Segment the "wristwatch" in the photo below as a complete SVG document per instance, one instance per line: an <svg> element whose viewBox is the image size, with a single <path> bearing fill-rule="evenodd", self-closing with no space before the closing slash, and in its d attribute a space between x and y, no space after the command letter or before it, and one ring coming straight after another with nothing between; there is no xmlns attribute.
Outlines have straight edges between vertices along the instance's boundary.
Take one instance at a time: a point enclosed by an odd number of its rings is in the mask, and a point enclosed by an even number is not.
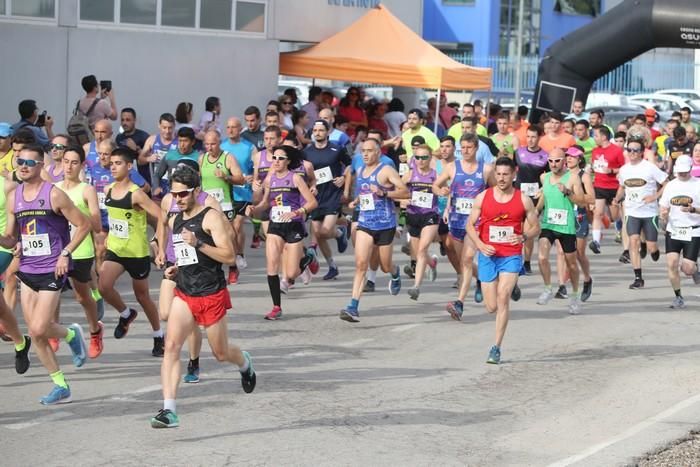
<svg viewBox="0 0 700 467"><path fill-rule="evenodd" d="M70 258L72 257L72 253L68 250L64 248L61 252L61 256L64 257Z"/></svg>

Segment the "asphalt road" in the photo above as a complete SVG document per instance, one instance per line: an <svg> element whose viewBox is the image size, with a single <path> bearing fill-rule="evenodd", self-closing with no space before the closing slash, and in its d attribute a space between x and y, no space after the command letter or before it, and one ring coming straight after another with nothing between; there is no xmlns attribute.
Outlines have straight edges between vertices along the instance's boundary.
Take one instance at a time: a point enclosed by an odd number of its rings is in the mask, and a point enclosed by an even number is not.
<svg viewBox="0 0 700 467"><path fill-rule="evenodd" d="M687 310L668 310L672 297L663 262L644 261L646 289L633 291L626 288L632 280L632 269L617 262L619 248L606 237L602 254L593 258L594 293L579 317L566 314L566 300L552 300L548 306L535 305L542 283L538 275L521 278L523 299L512 306L512 317L503 347L503 364L496 366L485 363L494 335L494 319L469 298L462 323L453 321L445 311L445 302L456 295L446 259L441 258L437 282L424 284L419 303L407 298L408 279L400 296L389 296L386 277L379 277L377 292L362 299L360 324L338 320L338 312L348 301L353 273L351 251L339 257L340 279L326 283L318 277L308 286L299 285L283 298L284 320L271 322L261 319L271 306L264 274L263 250L248 252L249 265L238 285L230 287L235 310L229 315L230 337L251 353L258 376L255 393L244 394L237 370L214 361L205 341L200 384L181 385L178 403L181 427L169 430L152 430L148 420L161 408L160 360L150 356L150 329L142 313L126 338L118 342L111 336L118 314L108 308L104 355L77 370L72 367L68 347L62 343L58 357L73 391L73 404L43 408L37 401L52 385L34 354L30 370L21 377L14 373L12 347L7 343L0 354L2 372L0 408L0 449L3 465L436 465L504 466L509 465L624 465L700 426L699 296L691 280L684 281ZM82 321L80 309L70 295L63 295L62 322ZM151 274L151 289L155 299L160 278L158 272ZM126 279L117 286L133 305ZM406 260L396 247L396 259Z"/></svg>

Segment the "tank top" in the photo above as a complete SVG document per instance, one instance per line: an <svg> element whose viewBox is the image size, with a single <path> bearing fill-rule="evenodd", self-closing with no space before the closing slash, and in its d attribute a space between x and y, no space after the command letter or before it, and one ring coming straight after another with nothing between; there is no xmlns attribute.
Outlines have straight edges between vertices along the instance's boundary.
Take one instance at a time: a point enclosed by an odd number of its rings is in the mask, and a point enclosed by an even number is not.
<svg viewBox="0 0 700 467"><path fill-rule="evenodd" d="M104 167L98 163L98 164L90 168L85 172L90 175L85 177L90 184L94 186L96 190L98 199L98 205L101 211L107 212L105 202L106 196L104 191L106 187L114 182L111 172L109 167Z"/></svg>
<svg viewBox="0 0 700 467"><path fill-rule="evenodd" d="M488 187L484 179L484 163L479 160L476 171L470 174L465 172L463 168L460 160L455 160L455 177L450 186L451 192L451 207L449 215L449 225L450 229L456 229L465 230L468 217L472 210L475 198Z"/></svg>
<svg viewBox="0 0 700 467"><path fill-rule="evenodd" d="M541 224L541 228L564 234L575 234L576 230L575 221L575 213L574 204L553 184L550 181L552 172L545 174L543 183L544 209ZM559 183L566 184L570 177L571 173L567 171L561 178Z"/></svg>
<svg viewBox="0 0 700 467"><path fill-rule="evenodd" d="M156 156L156 161L151 163L150 164L150 175L151 185L154 186L155 174L156 171L161 159L165 157L169 150L177 150L177 139L175 139L168 144L164 143L161 138L160 134L157 134L151 149L151 154ZM159 180L159 186L164 190L162 191L167 192L169 187L168 181L166 178Z"/></svg>
<svg viewBox="0 0 700 467"><path fill-rule="evenodd" d="M439 214L441 218L447 206L447 202L448 198L447 196L438 196L438 208ZM438 178L444 169L444 164L442 160L438 160L436 163L436 172ZM451 186L451 182L452 181L448 182L448 187Z"/></svg>
<svg viewBox="0 0 700 467"><path fill-rule="evenodd" d="M174 221L172 239L176 253L176 263L178 267L178 272L176 278L176 288L188 296L208 296L226 288L226 282L221 264L188 244L182 242L180 234L184 228L194 233L197 239L208 245L215 246L212 236L204 231L202 226L203 220L210 207L206 207L190 219L183 219L183 213L177 213Z"/></svg>
<svg viewBox="0 0 700 467"><path fill-rule="evenodd" d="M520 190L514 189L512 199L505 203L499 203L494 196L494 188L488 188L485 192L481 208L481 213L479 221L479 237L485 243L493 246L496 251L495 256L504 257L522 254L522 245L511 245L507 240L510 235L521 235L523 222L525 218L525 209L521 199L522 194Z"/></svg>
<svg viewBox="0 0 700 467"><path fill-rule="evenodd" d="M52 183L56 184L64 179L64 172L62 166L60 172L56 175L54 175L54 170L56 166L57 165L52 162L47 168L47 173Z"/></svg>
<svg viewBox="0 0 700 467"><path fill-rule="evenodd" d="M133 183L124 197L120 199L112 199L113 183L108 189L105 201L108 214L109 231L108 236L108 250L120 257L127 258L144 258L150 255L147 233L146 211L134 209L132 199L133 193L139 188Z"/></svg>
<svg viewBox="0 0 700 467"><path fill-rule="evenodd" d="M26 201L24 197L25 184L18 186L15 193L14 212L18 223L21 248L20 271L25 273L36 274L54 273L57 261L63 248L70 243L67 219L53 211L51 201L51 191L54 185L43 181L35 200Z"/></svg>
<svg viewBox="0 0 700 467"><path fill-rule="evenodd" d="M84 198L84 191L88 184L84 182L81 182L69 190L64 187L64 181L60 181L55 185L65 192L74 204L80 211L82 213L89 218L91 217L89 207ZM72 253L72 258L76 260L95 258L95 252L92 234L90 232ZM69 224L70 237L73 237L75 230L75 226Z"/></svg>
<svg viewBox="0 0 700 467"><path fill-rule="evenodd" d="M308 185L308 175L306 169L304 165L304 161L302 161L300 166L297 167L297 168L290 170L294 173L300 175L304 183Z"/></svg>
<svg viewBox="0 0 700 467"><path fill-rule="evenodd" d="M96 149L96 142L92 141L89 146L89 148L85 158L88 168L92 167L99 164L99 156Z"/></svg>
<svg viewBox="0 0 700 467"><path fill-rule="evenodd" d="M408 186L410 193L410 203L407 208L408 214L425 214L438 212L437 198L432 191L432 185L437 176L435 169L430 169L427 175L422 174L417 167L412 169L410 181L409 179Z"/></svg>
<svg viewBox="0 0 700 467"><path fill-rule="evenodd" d="M269 191L270 219L271 222L283 222L279 216L286 212L293 212L299 209L304 204L304 200L294 182L294 177L295 173L289 170L286 175L280 178L274 173L269 174L269 181L270 187ZM303 222L304 220L302 216L294 216L293 222Z"/></svg>
<svg viewBox="0 0 700 467"><path fill-rule="evenodd" d="M223 211L231 211L233 208L231 186L229 183L215 175L215 171L219 169L227 176L231 175L230 171L226 166L226 159L229 154L222 151L218 158L214 162L210 162L208 153L202 156L201 174L202 190L209 194L219 202Z"/></svg>
<svg viewBox="0 0 700 467"><path fill-rule="evenodd" d="M168 235L168 239L166 247L166 261L170 263L175 264L176 260L175 253L173 245L173 235ZM171 204L168 213L168 221L177 214L181 212L174 197L172 197ZM208 194L201 190L197 198L197 203L203 206L206 201Z"/></svg>
<svg viewBox="0 0 700 467"><path fill-rule="evenodd" d="M359 199L359 205L360 209L358 217L358 226L373 231L390 229L396 227L396 218L394 214L394 203L392 199L386 196L379 197L371 191L370 187L374 185L385 191L389 189L380 185L377 181L377 175L385 165L381 163L368 176L364 176L366 167L362 167L357 173L356 180L356 193Z"/></svg>
<svg viewBox="0 0 700 467"><path fill-rule="evenodd" d="M267 155L268 154L265 148L260 154L259 158L258 169L258 180L262 183L265 179L271 168L272 162L268 160Z"/></svg>
<svg viewBox="0 0 700 467"><path fill-rule="evenodd" d="M4 233L6 229L7 219L7 200L5 192L5 184L7 183L5 177L0 177L0 232ZM0 252L12 253L12 250L4 248L0 246Z"/></svg>

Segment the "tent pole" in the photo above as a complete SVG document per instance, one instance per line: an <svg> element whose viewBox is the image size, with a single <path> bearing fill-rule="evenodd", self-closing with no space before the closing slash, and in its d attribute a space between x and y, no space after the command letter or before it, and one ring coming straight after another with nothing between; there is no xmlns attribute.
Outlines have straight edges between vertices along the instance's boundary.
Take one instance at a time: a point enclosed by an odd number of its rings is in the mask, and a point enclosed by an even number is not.
<svg viewBox="0 0 700 467"><path fill-rule="evenodd" d="M436 102L435 114L434 127L434 132L437 136L438 131L439 113L440 103L440 99L441 87L439 86L437 91Z"/></svg>
<svg viewBox="0 0 700 467"><path fill-rule="evenodd" d="M489 121L490 115L490 111L491 105L490 107L491 94L492 90L493 89L489 88L486 105L486 124L487 134L488 132Z"/></svg>
<svg viewBox="0 0 700 467"><path fill-rule="evenodd" d="M312 87L316 85L315 84L316 78L314 78L316 77L312 78Z"/></svg>

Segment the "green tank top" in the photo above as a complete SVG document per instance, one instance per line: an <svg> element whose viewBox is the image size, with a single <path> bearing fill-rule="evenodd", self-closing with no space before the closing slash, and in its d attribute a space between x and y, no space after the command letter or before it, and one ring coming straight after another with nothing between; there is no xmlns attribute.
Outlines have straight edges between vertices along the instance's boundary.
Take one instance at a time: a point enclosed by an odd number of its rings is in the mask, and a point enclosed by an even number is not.
<svg viewBox="0 0 700 467"><path fill-rule="evenodd" d="M126 195L121 199L113 199L111 195L114 183L108 187L105 203L109 219L108 250L123 258L142 258L150 256L149 245L147 235L147 216L145 211L133 209L132 195L139 188L135 184L131 185Z"/></svg>
<svg viewBox="0 0 700 467"><path fill-rule="evenodd" d="M564 234L576 234L575 219L575 206L559 189L556 185L550 183L551 173L547 173L544 178L544 182L542 187L544 199L544 209L541 224L541 228ZM568 172L560 179L559 183L566 184L572 174Z"/></svg>
<svg viewBox="0 0 700 467"><path fill-rule="evenodd" d="M4 234L6 229L7 219L7 210L5 188L6 179L4 177L0 177L0 234ZM0 247L0 252L11 253L13 252L9 249Z"/></svg>
<svg viewBox="0 0 700 467"><path fill-rule="evenodd" d="M90 219L91 216L88 205L84 198L84 191L88 184L84 182L80 182L79 184L68 190L63 187L65 181L61 181L55 184L60 189L65 192L77 208ZM72 253L72 258L76 260L85 259L90 259L95 257L95 252L92 234L91 232ZM75 229L75 227L71 224L69 224L69 229L72 239Z"/></svg>
<svg viewBox="0 0 700 467"><path fill-rule="evenodd" d="M202 184L202 190L206 192L213 197L220 203L221 207L224 212L233 210L231 185L215 175L216 169L220 169L225 175L230 176L230 172L226 165L226 159L229 153L222 152L214 163L210 162L208 153L202 157L202 162L200 171Z"/></svg>

